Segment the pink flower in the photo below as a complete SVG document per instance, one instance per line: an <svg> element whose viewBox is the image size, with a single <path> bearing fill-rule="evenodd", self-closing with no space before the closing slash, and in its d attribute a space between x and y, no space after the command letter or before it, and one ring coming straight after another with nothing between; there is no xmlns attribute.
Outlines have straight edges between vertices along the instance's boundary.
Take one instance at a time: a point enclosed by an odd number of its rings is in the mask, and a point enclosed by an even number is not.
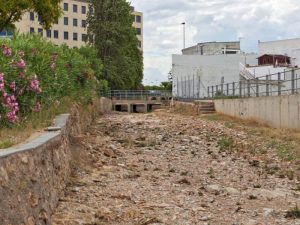
<svg viewBox="0 0 300 225"><path fill-rule="evenodd" d="M17 114L18 110L19 112L19 105L17 101L15 96L13 95L9 96L8 94L4 92L3 95L4 100L5 98L4 105L5 105L10 108L10 112L7 113L6 116L9 122L16 122L17 118L18 120Z"/></svg>
<svg viewBox="0 0 300 225"><path fill-rule="evenodd" d="M16 85L15 81L12 81L9 86L12 91L15 92L16 90Z"/></svg>
<svg viewBox="0 0 300 225"><path fill-rule="evenodd" d="M29 86L29 90L36 91L38 94L42 92L41 88L39 86L39 82L37 78L35 78L31 80Z"/></svg>
<svg viewBox="0 0 300 225"><path fill-rule="evenodd" d="M0 91L3 91L4 87L4 83L0 83Z"/></svg>
<svg viewBox="0 0 300 225"><path fill-rule="evenodd" d="M23 59L19 59L21 60L17 62L16 65L19 69L25 69L26 68L26 64L24 60Z"/></svg>
<svg viewBox="0 0 300 225"><path fill-rule="evenodd" d="M3 54L7 57L8 57L12 56L12 49L5 46L3 49Z"/></svg>
<svg viewBox="0 0 300 225"><path fill-rule="evenodd" d="M14 111L10 111L12 112L8 112L6 116L7 116L8 121L12 123L16 122L17 118L18 119L16 115L16 112Z"/></svg>

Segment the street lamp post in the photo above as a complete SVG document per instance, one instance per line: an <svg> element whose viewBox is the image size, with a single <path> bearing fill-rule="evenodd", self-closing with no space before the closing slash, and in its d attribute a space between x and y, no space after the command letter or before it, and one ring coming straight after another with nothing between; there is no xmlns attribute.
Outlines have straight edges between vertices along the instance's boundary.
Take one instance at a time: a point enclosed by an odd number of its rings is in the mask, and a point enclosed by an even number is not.
<svg viewBox="0 0 300 225"><path fill-rule="evenodd" d="M185 24L187 23L184 22L182 23L183 27L183 49L185 49Z"/></svg>

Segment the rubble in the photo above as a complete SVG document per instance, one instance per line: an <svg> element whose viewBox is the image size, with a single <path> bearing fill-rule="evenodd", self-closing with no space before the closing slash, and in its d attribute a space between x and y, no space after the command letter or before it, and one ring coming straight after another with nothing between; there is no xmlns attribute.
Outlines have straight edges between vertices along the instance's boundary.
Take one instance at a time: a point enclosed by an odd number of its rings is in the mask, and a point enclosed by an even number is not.
<svg viewBox="0 0 300 225"><path fill-rule="evenodd" d="M259 138L250 137L245 131L226 127L221 122L204 120L199 117L185 116L160 111L155 113L147 114L137 114L117 113L100 117L85 135L75 141L80 142L82 157L75 157L72 176L66 191L66 196L60 201L52 220L52 225L75 225L79 224L108 225L158 225L162 224L171 225L207 224L214 225L251 224L269 224L276 225L291 224L300 225L300 219L285 218L286 212L293 205L300 204L300 191L296 179L291 180L287 177L280 178L277 174L285 166ZM268 149L264 155L253 155L252 149L253 145ZM228 137L231 141L221 151L220 147L220 140L224 141Z"/></svg>

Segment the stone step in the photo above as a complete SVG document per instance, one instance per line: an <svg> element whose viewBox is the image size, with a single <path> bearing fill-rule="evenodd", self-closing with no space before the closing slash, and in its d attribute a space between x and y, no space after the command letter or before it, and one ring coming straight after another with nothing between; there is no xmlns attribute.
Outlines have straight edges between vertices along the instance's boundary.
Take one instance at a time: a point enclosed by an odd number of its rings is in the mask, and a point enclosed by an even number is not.
<svg viewBox="0 0 300 225"><path fill-rule="evenodd" d="M195 101L195 105L197 105L199 112L199 113L204 114L211 114L216 112L215 107L215 106L214 102L199 101Z"/></svg>

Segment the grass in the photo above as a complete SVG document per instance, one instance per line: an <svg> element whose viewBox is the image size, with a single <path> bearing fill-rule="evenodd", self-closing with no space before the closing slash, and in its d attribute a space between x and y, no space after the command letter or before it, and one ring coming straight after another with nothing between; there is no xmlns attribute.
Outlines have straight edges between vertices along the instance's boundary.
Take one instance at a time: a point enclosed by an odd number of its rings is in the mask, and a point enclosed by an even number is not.
<svg viewBox="0 0 300 225"><path fill-rule="evenodd" d="M40 112L34 113L26 117L19 123L11 127L5 127L0 129L0 149L4 149L20 143L24 141L34 134L38 132L51 125L55 116L60 114L69 112L71 107L74 102L69 99L63 99L59 102L57 102L50 107L44 108Z"/></svg>
<svg viewBox="0 0 300 225"><path fill-rule="evenodd" d="M287 218L291 218L295 219L300 218L300 210L297 205L295 207L288 210L285 216Z"/></svg>
<svg viewBox="0 0 300 225"><path fill-rule="evenodd" d="M223 137L218 141L218 145L221 151L228 150L232 148L234 143L233 139L228 137Z"/></svg>
<svg viewBox="0 0 300 225"><path fill-rule="evenodd" d="M0 149L3 149L11 147L14 143L10 140L2 140L4 141L0 141Z"/></svg>
<svg viewBox="0 0 300 225"><path fill-rule="evenodd" d="M210 121L221 121L222 119L222 117L220 117L220 114L209 114L202 117Z"/></svg>
<svg viewBox="0 0 300 225"><path fill-rule="evenodd" d="M285 160L290 161L294 160L296 157L295 152L294 154L293 150L295 146L295 144L294 143L290 141L282 143L277 140L273 139L272 139L269 144L268 146L274 149L276 149L277 153L277 155L281 158Z"/></svg>
<svg viewBox="0 0 300 225"><path fill-rule="evenodd" d="M202 119L210 121L215 121L221 123L226 127L230 129L234 128L235 129L244 131L250 135L256 136L264 138L266 143L265 146L256 147L250 150L252 154L267 154L267 148L271 148L275 150L278 156L284 160L291 161L300 160L300 132L296 130L284 129L270 128L267 124L261 123L253 119L243 119L226 115L224 114L217 113L210 115L201 115ZM225 148L230 143L223 138L221 138L219 146Z"/></svg>
<svg viewBox="0 0 300 225"><path fill-rule="evenodd" d="M215 174L214 176L215 173L213 169L214 168L210 168L210 171L209 169L208 174L211 179L215 178Z"/></svg>

